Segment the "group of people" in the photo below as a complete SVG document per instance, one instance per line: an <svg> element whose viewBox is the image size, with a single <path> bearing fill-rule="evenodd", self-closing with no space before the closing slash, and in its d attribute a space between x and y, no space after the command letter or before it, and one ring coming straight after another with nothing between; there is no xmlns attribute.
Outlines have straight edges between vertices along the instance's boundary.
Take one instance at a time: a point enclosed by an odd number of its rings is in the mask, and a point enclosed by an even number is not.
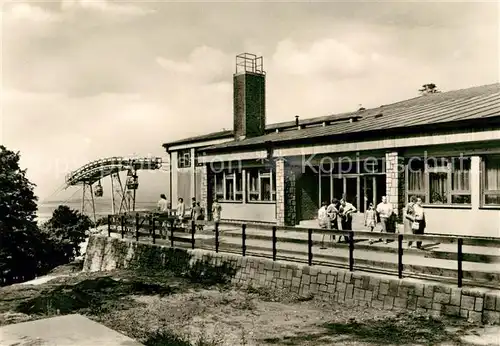
<svg viewBox="0 0 500 346"><path fill-rule="evenodd" d="M161 214L165 216L175 216L178 224L183 228L187 223L189 221L205 220L205 212L203 207L202 209L200 202L193 197L191 203L191 208L189 214L188 213L183 198L178 198L178 202L175 210L173 210L171 205L166 198L165 194L161 194L160 199L157 204L157 211ZM214 222L220 222L222 208L217 199L215 199L212 205L212 218ZM166 228L166 222L163 222L162 228ZM197 229L201 229L204 227L202 225L198 225Z"/></svg>
<svg viewBox="0 0 500 346"><path fill-rule="evenodd" d="M328 202L323 202L321 207L318 211L318 220L320 228L334 230L352 230L352 214L356 212L357 210L354 205L346 201L344 197L340 200L334 198L329 205ZM342 236L340 236L338 241L341 242L342 240ZM332 240L335 240L335 236L332 234ZM340 225L341 228L339 228L339 221Z"/></svg>
<svg viewBox="0 0 500 346"><path fill-rule="evenodd" d="M336 199L332 200L330 204L323 202L321 207L318 212L318 220L320 228L332 230L352 230L353 213L358 212L354 205L346 201L344 196L340 201ZM395 214L391 203L387 202L387 197L383 196L381 202L375 207L373 203L370 203L365 213L364 224L370 231L374 231L377 225L380 224L382 232L396 232L396 225ZM422 205L422 199L412 196L403 211L404 223L404 232L407 234L423 234L426 226L425 215L424 209ZM417 240L416 244L417 248L421 248L422 242ZM408 247L412 247L412 241L408 241ZM342 242L342 236L340 236L338 241ZM332 241L336 237L332 234ZM373 244L373 239L369 244ZM339 220L341 227L339 229Z"/></svg>

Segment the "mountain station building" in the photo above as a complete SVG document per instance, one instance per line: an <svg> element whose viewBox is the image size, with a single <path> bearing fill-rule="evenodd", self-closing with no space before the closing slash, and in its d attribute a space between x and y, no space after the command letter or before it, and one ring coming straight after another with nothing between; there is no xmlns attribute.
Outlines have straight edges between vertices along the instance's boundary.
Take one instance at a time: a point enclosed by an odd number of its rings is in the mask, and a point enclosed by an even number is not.
<svg viewBox="0 0 500 346"><path fill-rule="evenodd" d="M401 222L404 207L411 196L421 197L424 203L428 233L485 236L500 236L500 83L447 92L426 94L415 98L373 108L307 119L296 118L289 122L266 124L266 77L261 57L245 53L236 56L236 72L233 77L234 99L233 130L217 132L164 144L171 161L170 198L174 207L181 196L188 205L194 196L210 214L212 203L216 197L222 206L222 219L245 222L264 222L280 226L309 225L317 228L317 211L323 201L344 198L358 209L357 218L361 218L370 203L378 204L383 196L387 196Z"/></svg>

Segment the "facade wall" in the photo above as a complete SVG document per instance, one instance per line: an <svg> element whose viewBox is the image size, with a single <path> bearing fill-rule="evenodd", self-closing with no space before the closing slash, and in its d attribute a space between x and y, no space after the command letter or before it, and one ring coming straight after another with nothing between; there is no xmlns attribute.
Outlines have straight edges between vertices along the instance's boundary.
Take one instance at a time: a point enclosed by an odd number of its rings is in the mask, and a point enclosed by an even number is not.
<svg viewBox="0 0 500 346"><path fill-rule="evenodd" d="M267 203L227 203L221 202L222 211L221 216L222 219L238 220L243 221L251 221L275 223L277 222L276 211L276 203L271 202Z"/></svg>
<svg viewBox="0 0 500 346"><path fill-rule="evenodd" d="M297 175L293 167L285 166L284 187L284 207L285 219L284 221L286 226L294 226L298 224L297 213L297 192L296 177Z"/></svg>

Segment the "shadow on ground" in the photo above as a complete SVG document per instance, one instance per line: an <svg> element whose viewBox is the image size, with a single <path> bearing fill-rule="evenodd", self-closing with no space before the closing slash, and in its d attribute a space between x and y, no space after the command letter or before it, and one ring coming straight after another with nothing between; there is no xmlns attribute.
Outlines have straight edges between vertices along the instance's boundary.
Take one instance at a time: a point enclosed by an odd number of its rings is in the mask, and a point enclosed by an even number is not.
<svg viewBox="0 0 500 346"><path fill-rule="evenodd" d="M300 334L280 338L264 339L263 341L268 344L283 345L305 345L303 344L325 345L334 343L339 344L354 342L364 342L374 345L438 345L444 343L458 345L468 345L461 341L461 336L474 327L465 325L464 322L458 319L448 319L447 325L442 320L424 316L416 316L408 314L402 314L397 316L380 320L368 320L361 323L353 320L343 323L327 323L321 326L322 331L316 333ZM451 329L446 327L450 322L458 327Z"/></svg>
<svg viewBox="0 0 500 346"><path fill-rule="evenodd" d="M181 273L158 269L154 270L128 271L113 272L105 276L101 274L90 275L85 278L79 277L67 280L63 278L54 280L52 284L44 286L38 289L34 288L27 292L28 297L24 296L14 304L9 304L15 312L31 315L53 315L77 313L97 316L112 311L127 309L142 304L133 299L133 296L158 295L163 296L184 292L190 289L205 288L217 285L224 285L228 284L234 270L226 265L214 266L207 261L200 261L187 268ZM16 294L12 299L21 298Z"/></svg>

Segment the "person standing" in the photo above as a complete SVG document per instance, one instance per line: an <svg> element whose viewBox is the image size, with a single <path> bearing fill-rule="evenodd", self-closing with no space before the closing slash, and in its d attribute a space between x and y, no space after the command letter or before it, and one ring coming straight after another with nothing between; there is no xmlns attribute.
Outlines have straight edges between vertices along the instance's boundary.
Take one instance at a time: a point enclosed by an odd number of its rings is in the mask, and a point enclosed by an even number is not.
<svg viewBox="0 0 500 346"><path fill-rule="evenodd" d="M392 204L388 203L386 195L382 197L382 202L377 205L376 211L379 216L382 229L382 232L387 233L388 229L389 221L393 213L393 209ZM385 243L388 243L388 239L386 239ZM383 239L379 239L380 242Z"/></svg>
<svg viewBox="0 0 500 346"><path fill-rule="evenodd" d="M422 199L418 197L416 203L413 208L415 213L415 218L414 216L415 223L419 223L417 228L416 226L411 228L415 228L415 234L424 234L424 231L426 227L425 211L422 205ZM416 245L418 249L421 249L422 245L422 241L418 241L417 240Z"/></svg>
<svg viewBox="0 0 500 346"><path fill-rule="evenodd" d="M344 199L342 199L340 208L339 213L340 211L342 231L351 231L352 229L352 218L353 220L352 214L358 210L354 207L354 205L348 202ZM339 242L341 242L342 236L339 236ZM344 235L344 238L347 242L347 237L348 236Z"/></svg>
<svg viewBox="0 0 500 346"><path fill-rule="evenodd" d="M218 201L218 200L216 197L212 205L212 216L213 220L215 223L219 223L221 219L221 215L222 207Z"/></svg>
<svg viewBox="0 0 500 346"><path fill-rule="evenodd" d="M327 212L327 202L322 202L321 206L318 210L318 223L320 228L324 230L328 229L329 227L329 220ZM321 249L325 249L324 243L324 239L326 234L327 233L323 232Z"/></svg>
<svg viewBox="0 0 500 346"><path fill-rule="evenodd" d="M177 219L180 224L181 227L183 227L183 224L186 211L185 205L183 199L184 198L178 198L178 202L177 206L176 215Z"/></svg>
<svg viewBox="0 0 500 346"><path fill-rule="evenodd" d="M410 197L410 202L406 205L404 210L403 211L404 220L403 218L404 226L404 233L407 234L415 234L416 231L418 231L419 224L415 222L415 212L414 207L416 203L417 199L414 195ZM408 248L412 247L412 240L408 241Z"/></svg>
<svg viewBox="0 0 500 346"><path fill-rule="evenodd" d="M157 210L161 216L163 218L167 218L169 215L169 209L170 205L167 199L166 198L165 194L160 194L160 199L157 204ZM167 220L163 220L160 229L160 237L163 237L167 227Z"/></svg>
<svg viewBox="0 0 500 346"><path fill-rule="evenodd" d="M331 230L338 230L338 216L339 212L338 207L338 201L337 199L333 199L330 204L327 208L327 213L329 220L329 225ZM333 241L335 240L335 236L333 233L331 236L331 240Z"/></svg>
<svg viewBox="0 0 500 346"><path fill-rule="evenodd" d="M190 216L191 220L195 220L194 211L195 206L196 208L196 199L197 198L193 197L191 203L191 207Z"/></svg>

